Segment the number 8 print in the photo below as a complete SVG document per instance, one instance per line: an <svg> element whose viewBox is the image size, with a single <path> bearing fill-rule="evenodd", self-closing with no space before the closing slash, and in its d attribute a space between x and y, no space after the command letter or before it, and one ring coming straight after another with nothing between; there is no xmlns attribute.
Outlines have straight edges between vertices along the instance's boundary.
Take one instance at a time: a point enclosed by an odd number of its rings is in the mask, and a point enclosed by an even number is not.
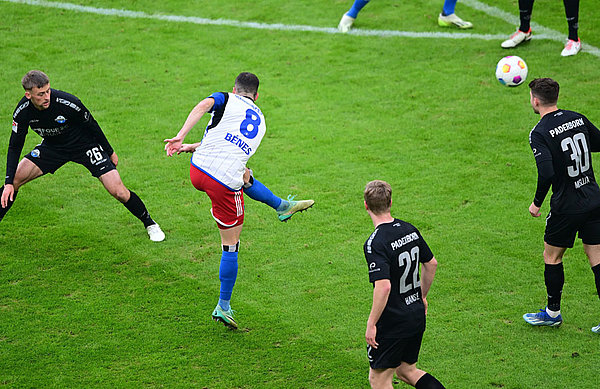
<svg viewBox="0 0 600 389"><path fill-rule="evenodd" d="M258 133L259 127L261 123L261 119L259 115L255 111L251 109L247 109L246 114L246 119L242 122L240 126L240 130L241 134L250 139L255 138ZM250 131L248 128L250 125L252 128Z"/></svg>

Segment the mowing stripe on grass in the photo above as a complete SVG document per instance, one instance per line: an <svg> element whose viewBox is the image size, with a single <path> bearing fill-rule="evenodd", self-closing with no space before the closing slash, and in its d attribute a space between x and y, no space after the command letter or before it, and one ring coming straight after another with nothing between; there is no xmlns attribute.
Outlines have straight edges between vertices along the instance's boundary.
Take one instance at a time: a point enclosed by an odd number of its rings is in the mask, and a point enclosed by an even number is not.
<svg viewBox="0 0 600 389"><path fill-rule="evenodd" d="M150 14L145 12L110 8L100 8L69 3L44 1L40 0L0 0L0 1L52 8L62 9L79 12L121 17L158 20L173 22L179 22L203 25L217 25L268 30L317 32L331 34L341 34L335 27L320 27L300 25L273 24L222 19L212 19L175 15ZM477 34L461 32L454 33L440 32L420 32L385 30L352 29L347 35L386 37L426 38L441 39L463 39L496 40L500 41L506 38L506 34ZM517 18L497 8L489 6L476 0L464 0L463 3L471 7L514 24ZM535 39L545 39L563 42L563 36L558 32L533 23L535 29L543 33L535 35ZM592 46L586 45L585 51L600 57L600 50Z"/></svg>

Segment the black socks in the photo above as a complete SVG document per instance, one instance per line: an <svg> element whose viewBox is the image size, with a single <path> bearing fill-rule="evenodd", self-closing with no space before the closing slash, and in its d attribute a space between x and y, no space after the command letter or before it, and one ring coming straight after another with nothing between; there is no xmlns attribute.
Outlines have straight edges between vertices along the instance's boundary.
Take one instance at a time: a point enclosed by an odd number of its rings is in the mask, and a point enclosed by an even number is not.
<svg viewBox="0 0 600 389"><path fill-rule="evenodd" d="M564 271L562 262L555 265L545 264L544 278L547 291L548 299L548 309L552 311L560 311L561 296L565 278L564 277Z"/></svg>
<svg viewBox="0 0 600 389"><path fill-rule="evenodd" d="M138 197L136 193L130 190L130 198L127 202L123 203L126 208L136 217L143 222L145 228L151 225L156 224L149 214L142 200Z"/></svg>

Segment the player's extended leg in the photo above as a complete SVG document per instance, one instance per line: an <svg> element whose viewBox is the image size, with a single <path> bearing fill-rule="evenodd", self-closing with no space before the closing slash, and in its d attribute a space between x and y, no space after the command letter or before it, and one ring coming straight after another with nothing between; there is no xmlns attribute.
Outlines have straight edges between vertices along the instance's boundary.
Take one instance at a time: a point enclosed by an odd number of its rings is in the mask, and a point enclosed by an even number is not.
<svg viewBox="0 0 600 389"><path fill-rule="evenodd" d="M595 283L597 291L598 296L600 297L600 245L593 245L583 244L584 249L589 260L591 268L593 272L595 279ZM592 332L600 333L600 324L592 328Z"/></svg>
<svg viewBox="0 0 600 389"><path fill-rule="evenodd" d="M551 245L545 242L544 245L545 246L543 255L545 264L544 276L547 293L548 303L545 309L541 309L539 312L523 314L523 319L529 324L537 326L560 326L562 323L562 318L560 312L560 306L563 286L564 284L564 271L562 261L566 248Z"/></svg>
<svg viewBox="0 0 600 389"><path fill-rule="evenodd" d="M369 375L369 381L372 389L393 389L393 385L392 383L393 379L394 369L376 369L370 368Z"/></svg>
<svg viewBox="0 0 600 389"><path fill-rule="evenodd" d="M285 222L291 218L295 213L304 211L314 205L314 200L294 200L290 195L286 201L274 195L269 189L256 179L253 176L252 170L246 169L244 176L244 193L254 200L262 202L268 205L277 211L279 220Z"/></svg>
<svg viewBox="0 0 600 389"><path fill-rule="evenodd" d="M532 35L530 24L531 16L533 8L534 0L519 0L520 25L516 32L511 35L506 41L502 42L501 47L506 48L511 48L515 47L523 42L531 39Z"/></svg>
<svg viewBox="0 0 600 389"><path fill-rule="evenodd" d="M409 364L403 361L400 366L396 370L396 374L399 379L406 383L419 389L444 389L444 387L436 378L422 370L416 368L416 364Z"/></svg>
<svg viewBox="0 0 600 389"><path fill-rule="evenodd" d="M469 29L473 27L473 23L463 20L455 14L455 7L458 0L445 0L442 12L438 17L438 25L444 27L455 26L461 29Z"/></svg>
<svg viewBox="0 0 600 389"><path fill-rule="evenodd" d="M563 0L568 26L568 40L565 47L561 53L562 56L569 56L576 55L581 49L581 44L580 40L578 36L578 26L579 4L579 0Z"/></svg>
<svg viewBox="0 0 600 389"><path fill-rule="evenodd" d="M0 189L0 193L2 193L0 203L0 222L16 200L16 198L19 188L25 184L43 175L41 169L27 158L23 158L20 162L15 173L15 175L12 186L4 187L3 185Z"/></svg>
<svg viewBox="0 0 600 389"><path fill-rule="evenodd" d="M352 26L359 12L365 7L369 0L355 0L352 6L349 11L344 14L341 19L338 26L338 30L344 33L348 32Z"/></svg>
<svg viewBox="0 0 600 389"><path fill-rule="evenodd" d="M125 187L117 170L112 170L100 176L99 179L110 194L119 201L136 217L143 223L151 240L157 242L164 240L165 236L160 227L150 216L144 204L135 192L129 190Z"/></svg>
<svg viewBox="0 0 600 389"><path fill-rule="evenodd" d="M234 285L236 281L238 269L238 263L239 241L240 236L243 225L239 225L234 227L225 229L219 229L221 237L222 249L223 247L219 271L219 278L221 283L220 290L219 301L213 312L212 316L215 321L220 321L226 326L232 329L237 329L238 325L233 316L233 311L230 306L230 302Z"/></svg>

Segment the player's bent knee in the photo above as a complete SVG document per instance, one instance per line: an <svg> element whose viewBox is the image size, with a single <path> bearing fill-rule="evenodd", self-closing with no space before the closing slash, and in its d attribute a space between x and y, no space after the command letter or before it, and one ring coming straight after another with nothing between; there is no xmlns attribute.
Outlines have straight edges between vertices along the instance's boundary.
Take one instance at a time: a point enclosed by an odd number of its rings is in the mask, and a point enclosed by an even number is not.
<svg viewBox="0 0 600 389"><path fill-rule="evenodd" d="M112 189L108 191L114 198L123 203L127 202L129 200L130 196L130 192L126 187L122 186L123 187L115 188L110 188Z"/></svg>

